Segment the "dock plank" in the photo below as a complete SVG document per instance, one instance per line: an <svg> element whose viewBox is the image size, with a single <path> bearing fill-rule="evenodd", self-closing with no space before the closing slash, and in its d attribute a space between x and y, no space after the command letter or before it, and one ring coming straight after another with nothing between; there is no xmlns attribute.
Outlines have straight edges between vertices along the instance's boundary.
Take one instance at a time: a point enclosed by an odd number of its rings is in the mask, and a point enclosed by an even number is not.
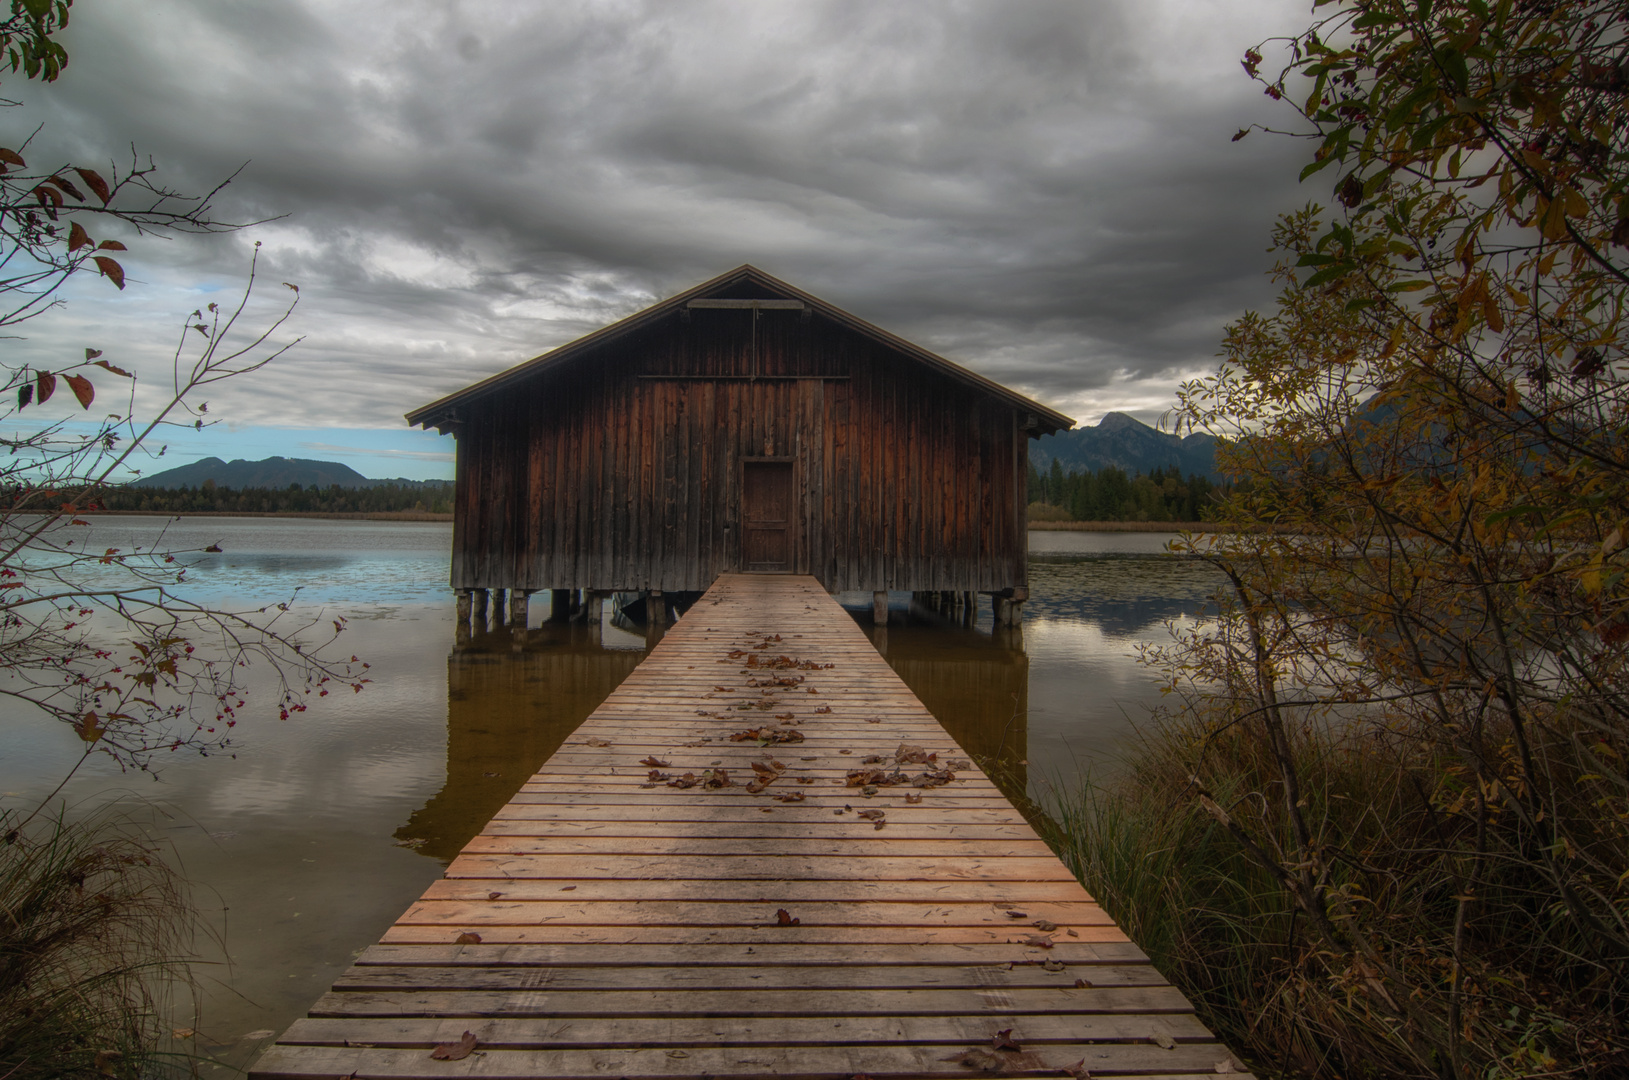
<svg viewBox="0 0 1629 1080"><path fill-rule="evenodd" d="M328 1077L823 1077L1056 1076L1075 1066L1097 1077L1194 1078L1242 1068L901 681L849 616L808 577L724 575L417 900L258 1061L249 1075L264 1080ZM432 1060L431 1050L470 1033L480 1051L460 1061ZM992 1049L994 1033L1008 1029L1020 1049Z"/></svg>

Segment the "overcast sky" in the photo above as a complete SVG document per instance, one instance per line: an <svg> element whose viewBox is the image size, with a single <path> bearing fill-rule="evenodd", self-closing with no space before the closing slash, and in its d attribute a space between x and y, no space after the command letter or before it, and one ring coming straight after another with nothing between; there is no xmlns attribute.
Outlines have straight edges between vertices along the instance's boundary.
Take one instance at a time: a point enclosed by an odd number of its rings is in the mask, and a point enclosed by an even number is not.
<svg viewBox="0 0 1629 1080"><path fill-rule="evenodd" d="M127 163L132 142L177 189L200 192L248 162L217 203L223 217L280 219L225 239L127 240L127 290L88 278L12 352L41 365L91 344L157 383L185 314L240 289L257 239L266 305L302 289L292 328L304 341L273 366L211 395L217 428L174 436L162 468L208 454L255 458L271 454L344 460L369 476L451 476L450 440L406 430L402 413L746 261L1090 424L1116 409L1152 422L1170 406L1176 382L1213 366L1224 323L1269 301L1267 239L1274 214L1328 192L1295 183L1307 147L1260 134L1230 142L1251 121L1289 122L1239 70L1244 48L1307 25L1309 4L1255 0L904 2L829 0L472 3L344 0L79 0L64 38L71 65L55 85L2 84L25 106L0 113L11 146L42 122L29 162Z"/></svg>

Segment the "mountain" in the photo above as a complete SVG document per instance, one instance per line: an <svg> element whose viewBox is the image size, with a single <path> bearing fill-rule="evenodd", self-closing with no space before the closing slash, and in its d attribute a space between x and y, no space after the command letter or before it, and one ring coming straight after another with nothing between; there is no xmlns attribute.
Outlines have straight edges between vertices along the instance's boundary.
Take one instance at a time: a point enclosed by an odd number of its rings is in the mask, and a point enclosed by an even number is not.
<svg viewBox="0 0 1629 1080"><path fill-rule="evenodd" d="M1129 473L1147 473L1158 467L1176 466L1185 474L1195 473L1218 480L1215 463L1215 437L1207 434L1193 434L1184 438L1154 429L1126 414L1110 412L1097 425L1042 436L1030 444L1029 460L1038 470L1047 471L1055 457L1064 471L1096 471L1109 466L1119 467Z"/></svg>
<svg viewBox="0 0 1629 1080"><path fill-rule="evenodd" d="M193 463L141 478L132 486L162 488L201 487L205 481L212 480L217 486L238 489L250 488L285 489L296 482L303 487L369 488L387 485L406 487L434 487L451 486L451 480L370 479L341 463L315 460L272 457L259 461L235 460L229 463L214 456Z"/></svg>

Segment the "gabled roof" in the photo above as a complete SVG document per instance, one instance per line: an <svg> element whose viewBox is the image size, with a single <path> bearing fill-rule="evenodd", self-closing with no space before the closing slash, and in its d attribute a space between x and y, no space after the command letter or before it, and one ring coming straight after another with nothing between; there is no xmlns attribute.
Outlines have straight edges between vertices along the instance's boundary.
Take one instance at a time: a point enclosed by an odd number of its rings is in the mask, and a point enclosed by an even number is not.
<svg viewBox="0 0 1629 1080"><path fill-rule="evenodd" d="M1074 420L797 288L747 263L621 320L405 414L409 424L428 428L446 424L457 407L516 383L567 365L610 341L653 324L682 309L690 302L747 283L802 303L816 313L947 376L971 386L1034 417L1033 434L1049 433L1074 427Z"/></svg>

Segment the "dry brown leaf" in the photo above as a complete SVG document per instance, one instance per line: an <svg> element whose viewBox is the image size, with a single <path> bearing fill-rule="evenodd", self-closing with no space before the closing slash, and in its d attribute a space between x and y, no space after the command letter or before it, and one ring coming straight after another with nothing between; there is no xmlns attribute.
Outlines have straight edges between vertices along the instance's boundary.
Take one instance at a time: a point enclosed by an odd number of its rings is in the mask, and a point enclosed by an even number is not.
<svg viewBox="0 0 1629 1080"><path fill-rule="evenodd" d="M913 763L926 765L936 760L937 755L928 753L923 747L901 743L895 753L894 759L897 764Z"/></svg>
<svg viewBox="0 0 1629 1080"><path fill-rule="evenodd" d="M990 1050L981 1047L972 1049L948 1056L942 1060L956 1063L985 1072L995 1073L1004 1071L1008 1063L999 1055Z"/></svg>
<svg viewBox="0 0 1629 1080"><path fill-rule="evenodd" d="M609 741L597 738L590 738L586 740L586 744L592 747L603 748L612 745Z"/></svg>
<svg viewBox="0 0 1629 1080"><path fill-rule="evenodd" d="M490 891L487 896L489 901L494 901L501 897L503 893L499 891Z"/></svg>
<svg viewBox="0 0 1629 1080"><path fill-rule="evenodd" d="M1091 1074L1085 1064L1084 1057L1075 1063L1061 1067L1059 1071L1078 1080L1090 1080Z"/></svg>
<svg viewBox="0 0 1629 1080"><path fill-rule="evenodd" d="M647 766L653 769L671 767L671 762L659 759L654 756L648 756L640 760L640 764Z"/></svg>
<svg viewBox="0 0 1629 1080"><path fill-rule="evenodd" d="M782 908L776 910L777 925L785 927L790 926L796 926L800 925L800 919L792 916L786 909Z"/></svg>
<svg viewBox="0 0 1629 1080"><path fill-rule="evenodd" d="M793 791L781 795L775 796L775 799L784 803L793 803L805 801L806 796L801 791Z"/></svg>
<svg viewBox="0 0 1629 1080"><path fill-rule="evenodd" d="M1043 932L1049 933L1057 930L1057 925L1049 920L1043 919L1037 919L1032 922L1032 925Z"/></svg>
<svg viewBox="0 0 1629 1080"><path fill-rule="evenodd" d="M1174 1039L1168 1034L1162 1032L1154 1034L1150 1037L1150 1041L1164 1049L1169 1050L1174 1050L1176 1046Z"/></svg>
<svg viewBox="0 0 1629 1080"><path fill-rule="evenodd" d="M437 1044L430 1054L431 1060L452 1061L463 1060L473 1053L479 1044L475 1035L467 1029L457 1042Z"/></svg>
<svg viewBox="0 0 1629 1080"><path fill-rule="evenodd" d="M991 1037L991 1049L1021 1051L1022 1047L1012 1037L1012 1028L997 1030Z"/></svg>
<svg viewBox="0 0 1629 1080"><path fill-rule="evenodd" d="M904 797L904 801L908 804L920 804L923 800L923 796L919 793L907 793Z"/></svg>
<svg viewBox="0 0 1629 1080"><path fill-rule="evenodd" d="M1062 962L1052 959L1048 959L1043 962L1043 970L1054 973L1064 971L1066 966Z"/></svg>
<svg viewBox="0 0 1629 1080"><path fill-rule="evenodd" d="M478 933L470 931L466 931L460 933L455 939L455 944L477 944L481 943L482 939Z"/></svg>
<svg viewBox="0 0 1629 1080"><path fill-rule="evenodd" d="M1004 912L1009 918L1018 919L1027 918L1027 912L1015 909L1009 909Z"/></svg>
<svg viewBox="0 0 1629 1080"><path fill-rule="evenodd" d="M1028 947L1050 949L1054 947L1054 943L1049 936L1041 935L1031 935L1022 940L1022 944Z"/></svg>

